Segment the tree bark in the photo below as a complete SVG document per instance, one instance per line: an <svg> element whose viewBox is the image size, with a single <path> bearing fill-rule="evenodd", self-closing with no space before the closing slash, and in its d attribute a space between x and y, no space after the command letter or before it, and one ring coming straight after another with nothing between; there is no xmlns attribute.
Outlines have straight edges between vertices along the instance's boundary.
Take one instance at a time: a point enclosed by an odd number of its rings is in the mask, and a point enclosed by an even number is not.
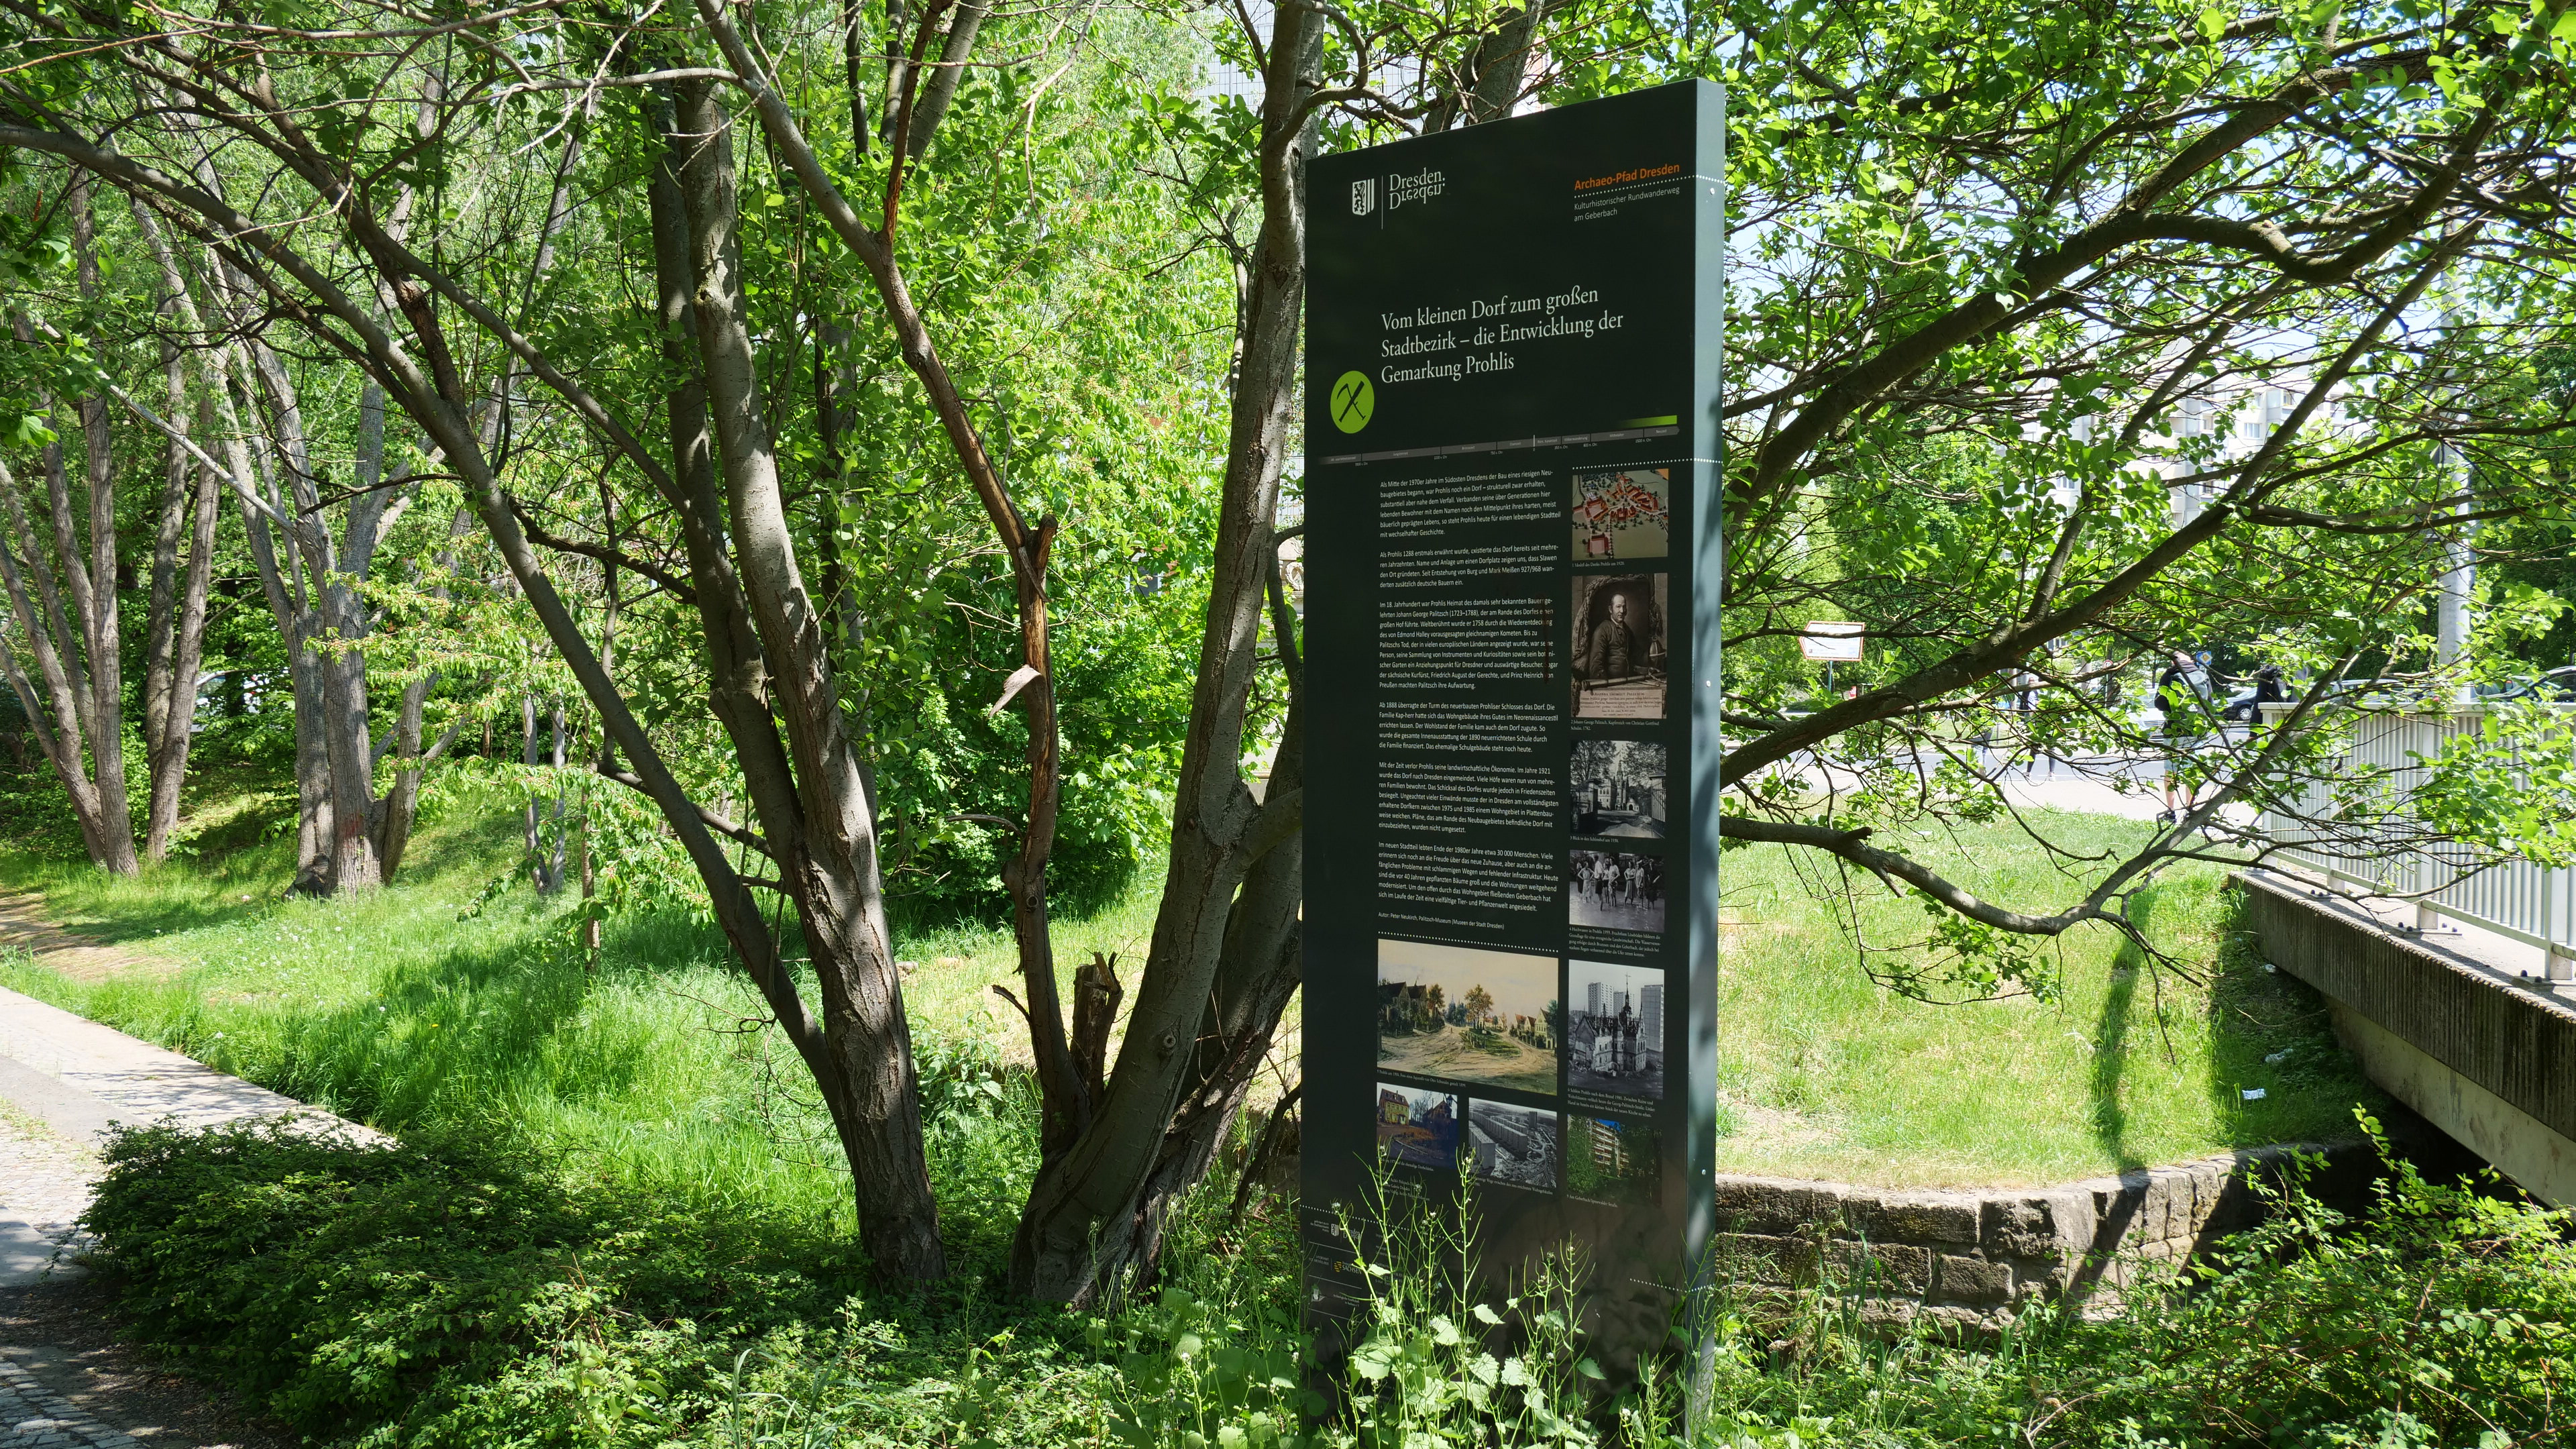
<svg viewBox="0 0 2576 1449"><path fill-rule="evenodd" d="M27 674L14 646L5 655L6 672L40 745L71 800L75 817L93 862L112 869L112 835L95 782L88 769L88 702L71 673L78 663L79 638L66 627L57 587L26 517L17 480L0 465L0 503L5 503L11 547L0 547L0 579L5 579L21 645L35 660L42 689ZM27 586L30 574L37 587L32 598Z"/></svg>
<svg viewBox="0 0 2576 1449"><path fill-rule="evenodd" d="M1011 1277L1024 1294L1083 1305L1154 1262L1168 1205L1206 1170L1297 981L1296 909L1302 888L1302 857L1295 842L1299 803L1299 712L1294 703L1269 786L1257 802L1239 771L1271 573L1281 464L1294 445L1296 346L1303 301L1303 163L1316 141L1304 102L1321 28L1307 9L1277 7L1265 85L1260 163L1264 220L1250 260L1211 590L1175 806L1166 879L1147 964L1113 1076L1089 1128L1069 1150L1041 1165L1015 1238Z"/></svg>
<svg viewBox="0 0 2576 1449"><path fill-rule="evenodd" d="M926 1169L907 1022L884 915L873 818L857 751L844 729L822 616L803 582L785 509L751 341L735 233L738 197L727 116L707 82L676 83L671 182L687 218L689 314L695 326L697 370L718 456L740 592L700 584L701 610L744 600L758 652L746 651L739 621L713 618L706 633L742 689L756 679L765 703L755 729L744 698L720 710L736 739L755 811L798 915L821 992L830 1071L826 1096L852 1170L864 1245L882 1274L912 1281L944 1276L945 1258ZM704 445L680 437L686 420L675 416L675 438L701 457ZM785 725L787 750L779 751L770 711ZM657 224L657 241L677 229Z"/></svg>
<svg viewBox="0 0 2576 1449"><path fill-rule="evenodd" d="M368 693L364 658L357 646L368 632L353 574L347 572L320 515L320 494L298 392L280 357L255 335L245 344L272 422L285 498L279 512L289 519L290 545L305 575L303 627L319 696L320 754L329 803L324 888L329 893L374 888L382 883L369 826L375 809ZM374 454L381 458L381 395L373 407ZM371 511L352 508L357 518L371 517Z"/></svg>
<svg viewBox="0 0 2576 1449"><path fill-rule="evenodd" d="M195 462L183 440L174 436L167 441L164 491L156 523L148 618L142 728L150 780L145 846L146 860L163 861L180 811L182 789L191 746L217 515L214 476ZM163 357L169 420L177 427L194 412L179 348L165 339ZM184 577L178 572L182 532L189 543ZM178 311L176 299L165 296L163 307L175 321Z"/></svg>
<svg viewBox="0 0 2576 1449"><path fill-rule="evenodd" d="M43 450L52 558L27 527L14 482L7 484L15 543L38 587L32 600L17 581L10 585L22 639L36 659L55 718L39 738L71 798L91 859L116 874L133 875L140 869L125 777L118 540L115 511L113 442L105 397L88 394L75 403L83 444L88 540L86 550L58 439ZM64 205L72 223L76 278L84 300L98 302L102 290L87 172L75 166L68 173ZM14 661L8 672L32 723L39 721L38 694ZM21 342L32 341L32 330L22 315L13 321Z"/></svg>

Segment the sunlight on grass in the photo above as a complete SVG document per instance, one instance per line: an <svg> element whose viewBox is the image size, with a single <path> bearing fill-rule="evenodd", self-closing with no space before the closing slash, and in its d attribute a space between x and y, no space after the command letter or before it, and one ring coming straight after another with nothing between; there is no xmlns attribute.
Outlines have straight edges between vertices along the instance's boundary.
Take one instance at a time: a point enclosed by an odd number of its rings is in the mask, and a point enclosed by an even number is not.
<svg viewBox="0 0 2576 1449"><path fill-rule="evenodd" d="M462 813L426 826L396 887L343 901L288 899L288 841L120 881L87 868L0 855L0 884L44 893L50 915L91 935L174 963L178 969L76 981L21 958L0 966L0 981L277 1089L390 1130L470 1130L544 1149L574 1172L748 1198L835 1220L847 1213L846 1172L804 1073L707 925L669 916L614 921L596 975L587 972L564 908L519 886L459 916L517 857L511 819ZM2353 1102L2377 1100L2329 1039L2318 1003L2227 944L2217 866L2178 867L2141 900L2151 938L2213 986L2146 969L2109 928L2083 927L2062 940L2063 998L1941 1006L1911 1002L1872 982L1816 894L1815 864L1764 846L1724 857L1729 926L1720 1004L1720 1170L1898 1185L2004 1185L2059 1181L2263 1143L2342 1135ZM1019 987L1010 931L967 922L897 934L906 998L933 1113L941 1083L1028 1061L1025 1028L992 986ZM1977 893L2024 906L2061 906L2083 888L2017 830L1911 842ZM1132 998L1150 934L1157 876L1149 872L1134 894L1093 918L1056 922L1059 991L1094 951L1114 956ZM1035 1164L1010 1155L934 1164L971 1196L1012 1202ZM1867 939L1890 944L1920 935L1922 911L1871 886L1857 892ZM2102 817L2058 816L2045 831L2082 851L2127 847L2144 827ZM1294 1063L1295 1012L1273 1054Z"/></svg>
<svg viewBox="0 0 2576 1449"><path fill-rule="evenodd" d="M0 963L0 982L299 1098L394 1132L465 1132L536 1147L569 1174L651 1184L705 1199L745 1198L839 1223L848 1217L847 1172L808 1079L709 925L670 916L631 916L611 922L596 973L586 971L565 896L543 903L523 884L461 915L518 857L511 818L463 815L425 824L399 882L385 890L331 902L287 897L292 842L256 845L207 864L171 865L125 881L83 867L0 855L0 885L43 894L49 916L90 936L172 963L178 968L75 981L20 956ZM896 939L924 1078L982 1072L1027 1054L1025 1031L989 986L1018 980L1008 931L957 925ZM933 1165L954 1225L1006 1225L1035 1165L1016 1151L995 1156L996 1134L945 1132L932 1121ZM1058 923L1063 987L1092 949L1118 952L1131 987L1151 925L1151 899L1132 899L1092 920ZM956 1212L966 1198L1001 1210ZM936 1110L940 1082L924 1088Z"/></svg>
<svg viewBox="0 0 2576 1449"><path fill-rule="evenodd" d="M2249 941L2228 941L2221 868L2200 863L2172 869L2138 901L2149 939L2207 982L2139 965L2139 954L2106 925L2084 925L2060 939L2065 985L2060 999L1924 1005L1875 984L1816 892L1845 883L1773 846L1727 852L1724 895L1734 917L1721 961L1719 1171L1902 1185L2040 1185L2274 1142L2348 1137L2353 1104L2382 1100L2331 1041L2320 1000L2293 981L2263 974ZM2027 909L2061 909L2086 887L2010 826L1905 843L1980 896ZM1919 939L1925 919L1920 906L1857 876L1851 880L1864 940L1883 946ZM2079 852L2134 849L2149 827L2108 817L2052 813L2036 821L2040 833Z"/></svg>

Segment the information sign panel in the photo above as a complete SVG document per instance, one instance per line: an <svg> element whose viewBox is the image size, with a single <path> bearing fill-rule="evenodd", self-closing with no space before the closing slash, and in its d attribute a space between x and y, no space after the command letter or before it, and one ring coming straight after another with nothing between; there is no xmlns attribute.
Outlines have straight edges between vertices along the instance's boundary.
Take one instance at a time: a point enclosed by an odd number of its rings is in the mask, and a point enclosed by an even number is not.
<svg viewBox="0 0 2576 1449"><path fill-rule="evenodd" d="M1329 1327L1359 1290L1335 1212L1363 1205L1373 1169L1435 1202L1464 1174L1480 1198L1490 1268L1570 1238L1586 1245L1596 1272L1598 1342L1657 1344L1710 1230L1716 943L1717 592L1723 101L1714 85L1687 83L1319 159L1310 166L1305 509L1307 705L1303 1184L1310 1316Z"/></svg>
<svg viewBox="0 0 2576 1449"><path fill-rule="evenodd" d="M1801 656L1809 662L1856 662L1864 657L1865 624L1859 622L1817 621L1806 624L1800 636Z"/></svg>

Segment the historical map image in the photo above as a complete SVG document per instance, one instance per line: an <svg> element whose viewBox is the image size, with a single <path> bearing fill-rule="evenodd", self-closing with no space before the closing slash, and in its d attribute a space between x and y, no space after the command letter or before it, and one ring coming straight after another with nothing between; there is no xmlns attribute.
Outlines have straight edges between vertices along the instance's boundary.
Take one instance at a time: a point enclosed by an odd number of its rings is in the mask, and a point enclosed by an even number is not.
<svg viewBox="0 0 2576 1449"><path fill-rule="evenodd" d="M1637 469L1573 474L1573 555L1577 560L1658 559L1668 555L1670 522L1670 475L1667 469Z"/></svg>

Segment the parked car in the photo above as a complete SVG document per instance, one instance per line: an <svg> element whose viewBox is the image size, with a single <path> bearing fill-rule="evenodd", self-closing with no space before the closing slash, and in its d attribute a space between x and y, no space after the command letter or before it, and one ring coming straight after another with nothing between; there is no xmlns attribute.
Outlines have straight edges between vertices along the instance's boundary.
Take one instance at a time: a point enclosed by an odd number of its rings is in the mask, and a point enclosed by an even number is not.
<svg viewBox="0 0 2576 1449"><path fill-rule="evenodd" d="M2542 672L2538 675L2512 682L2489 697L2499 700L2530 698L2552 703L2576 702L2576 663Z"/></svg>
<svg viewBox="0 0 2576 1449"><path fill-rule="evenodd" d="M2326 692L2326 698L2333 701L2382 707L2420 702L2427 692L2423 679L2408 677L2375 677L2371 678L2349 678L2335 682Z"/></svg>

